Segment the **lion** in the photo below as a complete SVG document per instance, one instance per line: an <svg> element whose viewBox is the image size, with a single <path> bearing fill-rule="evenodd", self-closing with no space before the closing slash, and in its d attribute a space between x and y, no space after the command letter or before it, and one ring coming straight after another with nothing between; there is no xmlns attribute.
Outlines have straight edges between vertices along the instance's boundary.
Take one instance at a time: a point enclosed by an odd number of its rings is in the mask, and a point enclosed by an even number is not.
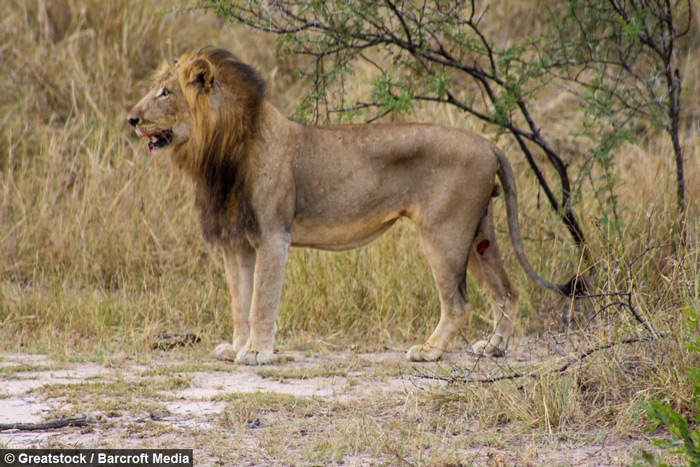
<svg viewBox="0 0 700 467"><path fill-rule="evenodd" d="M425 123L342 125L304 125L287 119L265 96L265 83L256 71L222 48L205 47L164 65L146 96L132 109L127 118L139 136L147 138L149 151L155 156L166 156L193 180L203 237L222 252L235 332L232 343L220 344L214 351L215 356L245 364L264 364L273 360L277 318L288 251L291 246L339 251L362 247L386 232L399 218L406 217L417 225L424 251L438 289L441 307L439 324L425 343L411 346L406 355L410 361L438 361L472 310L467 293L467 269L491 298L495 327L491 337L473 344L475 353L502 357L511 337L520 293L505 272L495 233L492 199L499 191L498 179L504 191L509 229L514 251L526 274L536 283L557 293L570 294L571 284L556 285L541 278L533 270L524 253L519 229L516 187L510 163L496 145L482 136L463 130Z"/></svg>

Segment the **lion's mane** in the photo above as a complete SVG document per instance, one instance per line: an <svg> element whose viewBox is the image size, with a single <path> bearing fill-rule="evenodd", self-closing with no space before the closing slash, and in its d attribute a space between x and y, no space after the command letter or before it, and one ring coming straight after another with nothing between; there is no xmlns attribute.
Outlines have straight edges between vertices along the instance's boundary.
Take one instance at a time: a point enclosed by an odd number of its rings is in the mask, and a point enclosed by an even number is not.
<svg viewBox="0 0 700 467"><path fill-rule="evenodd" d="M200 221L204 237L210 242L216 244L222 241L230 243L257 236L259 232L257 217L250 203L250 187L247 179L250 163L250 148L254 145L265 92L265 82L253 68L241 62L231 53L222 49L207 47L194 53L184 55L180 60L180 84L191 111L194 124L189 140L173 153L173 163L193 176L196 186L196 204L200 212Z"/></svg>

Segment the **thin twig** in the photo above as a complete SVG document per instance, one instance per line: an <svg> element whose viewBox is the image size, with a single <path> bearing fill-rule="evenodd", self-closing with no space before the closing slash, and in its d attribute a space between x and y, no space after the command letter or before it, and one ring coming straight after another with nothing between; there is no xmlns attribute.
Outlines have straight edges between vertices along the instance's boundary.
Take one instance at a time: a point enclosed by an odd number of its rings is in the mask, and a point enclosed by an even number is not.
<svg viewBox="0 0 700 467"><path fill-rule="evenodd" d="M452 383L493 383L505 380L512 380L524 378L536 378L552 374L563 373L574 364L579 363L591 355L599 351L608 349L616 346L621 345L643 342L649 342L651 338L634 337L619 341L606 343L597 345L583 351L575 356L567 358L565 363L554 369L544 372L533 371L525 373L515 372L494 377L476 378L465 376L457 376L453 375L447 376L430 375L422 374L414 375L418 378L445 381Z"/></svg>

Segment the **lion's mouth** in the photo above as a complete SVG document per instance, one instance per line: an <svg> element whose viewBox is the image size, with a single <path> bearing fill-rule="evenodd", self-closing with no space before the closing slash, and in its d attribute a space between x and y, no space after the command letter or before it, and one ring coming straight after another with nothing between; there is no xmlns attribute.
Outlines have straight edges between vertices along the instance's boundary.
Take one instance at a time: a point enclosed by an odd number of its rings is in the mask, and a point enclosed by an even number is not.
<svg viewBox="0 0 700 467"><path fill-rule="evenodd" d="M173 136L172 130L165 130L161 132L150 136L148 144L149 152L156 148L162 148L170 144L172 140Z"/></svg>

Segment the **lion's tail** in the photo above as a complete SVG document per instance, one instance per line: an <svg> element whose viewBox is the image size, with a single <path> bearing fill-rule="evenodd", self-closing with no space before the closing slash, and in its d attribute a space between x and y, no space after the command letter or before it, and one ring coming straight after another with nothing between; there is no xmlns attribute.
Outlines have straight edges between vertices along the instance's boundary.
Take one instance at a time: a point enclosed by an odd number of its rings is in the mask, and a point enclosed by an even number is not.
<svg viewBox="0 0 700 467"><path fill-rule="evenodd" d="M506 205L508 224L511 238L516 256L524 271L534 282L547 289L566 295L570 295L575 287L576 277L566 284L554 284L542 278L534 271L525 254L519 227L517 197L515 178L510 164L505 156L498 148L493 148L499 162L498 175L504 190Z"/></svg>

